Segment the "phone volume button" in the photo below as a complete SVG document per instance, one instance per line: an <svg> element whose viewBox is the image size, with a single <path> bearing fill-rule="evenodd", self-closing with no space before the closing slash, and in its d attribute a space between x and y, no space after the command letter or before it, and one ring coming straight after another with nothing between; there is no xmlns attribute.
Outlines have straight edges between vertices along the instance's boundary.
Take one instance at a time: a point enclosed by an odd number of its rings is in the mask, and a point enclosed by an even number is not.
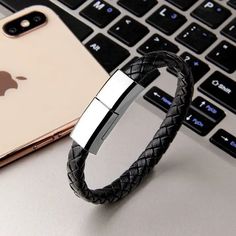
<svg viewBox="0 0 236 236"><path fill-rule="evenodd" d="M55 139L54 136L50 136L52 137L49 137L43 140L38 142L39 143L35 143L32 148L33 150L34 151L35 151L53 142L54 142Z"/></svg>
<svg viewBox="0 0 236 236"><path fill-rule="evenodd" d="M65 130L60 132L55 135L57 139L59 139L66 136L70 134L74 127L75 126L71 127Z"/></svg>

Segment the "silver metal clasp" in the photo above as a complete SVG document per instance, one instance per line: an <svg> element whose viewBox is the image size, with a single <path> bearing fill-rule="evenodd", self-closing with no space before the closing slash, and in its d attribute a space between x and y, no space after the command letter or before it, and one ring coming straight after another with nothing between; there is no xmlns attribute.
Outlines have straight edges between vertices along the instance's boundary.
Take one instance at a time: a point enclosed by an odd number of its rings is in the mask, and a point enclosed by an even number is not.
<svg viewBox="0 0 236 236"><path fill-rule="evenodd" d="M70 136L76 142L83 148L91 153L96 154L105 139L111 131L122 116L129 106L137 96L137 95L145 88L138 84L130 78L124 73L119 70L112 75L86 109L72 132Z"/></svg>

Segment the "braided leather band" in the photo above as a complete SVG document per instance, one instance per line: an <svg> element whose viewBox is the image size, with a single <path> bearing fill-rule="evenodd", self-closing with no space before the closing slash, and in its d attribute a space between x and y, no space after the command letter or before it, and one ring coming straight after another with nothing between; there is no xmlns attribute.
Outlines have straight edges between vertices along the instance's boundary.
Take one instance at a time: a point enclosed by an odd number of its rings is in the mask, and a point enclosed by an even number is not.
<svg viewBox="0 0 236 236"><path fill-rule="evenodd" d="M108 185L103 188L93 190L89 189L85 181L84 172L85 162L89 152L84 149L74 141L72 147L69 153L69 157L67 165L68 175L71 187L77 196L81 197L90 202L97 204L110 203L115 202L123 198L139 185L142 180L159 161L168 148L171 142L172 142L181 126L190 105L193 92L193 87L194 83L191 71L184 61L173 53L162 51L147 54L123 70L125 74L138 83L145 87L151 83L149 74L161 67L167 66L168 67L176 70L178 74L178 80L176 93L171 106L159 129L155 134L153 138L139 157L123 174L109 185Z"/></svg>

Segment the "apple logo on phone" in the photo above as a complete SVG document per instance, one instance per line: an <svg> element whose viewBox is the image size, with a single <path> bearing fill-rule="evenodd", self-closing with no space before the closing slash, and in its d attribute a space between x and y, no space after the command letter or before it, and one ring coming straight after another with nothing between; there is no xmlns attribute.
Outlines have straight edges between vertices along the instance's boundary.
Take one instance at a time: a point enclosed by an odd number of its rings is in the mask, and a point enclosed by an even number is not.
<svg viewBox="0 0 236 236"><path fill-rule="evenodd" d="M6 91L9 89L13 88L16 89L18 88L18 84L17 83L12 77L10 73L4 71L0 71L0 96L4 96ZM19 80L26 80L26 78L21 76L17 76L16 79Z"/></svg>

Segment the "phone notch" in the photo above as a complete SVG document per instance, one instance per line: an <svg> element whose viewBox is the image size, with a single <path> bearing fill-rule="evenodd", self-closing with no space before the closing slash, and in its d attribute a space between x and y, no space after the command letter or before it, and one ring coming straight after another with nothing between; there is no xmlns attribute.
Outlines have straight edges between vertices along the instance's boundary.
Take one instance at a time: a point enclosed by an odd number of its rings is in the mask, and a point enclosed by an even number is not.
<svg viewBox="0 0 236 236"><path fill-rule="evenodd" d="M44 25L47 21L47 17L42 12L36 11L34 11L15 19L5 24L4 23L3 29L4 33L9 37L18 37L29 32L38 28Z"/></svg>

